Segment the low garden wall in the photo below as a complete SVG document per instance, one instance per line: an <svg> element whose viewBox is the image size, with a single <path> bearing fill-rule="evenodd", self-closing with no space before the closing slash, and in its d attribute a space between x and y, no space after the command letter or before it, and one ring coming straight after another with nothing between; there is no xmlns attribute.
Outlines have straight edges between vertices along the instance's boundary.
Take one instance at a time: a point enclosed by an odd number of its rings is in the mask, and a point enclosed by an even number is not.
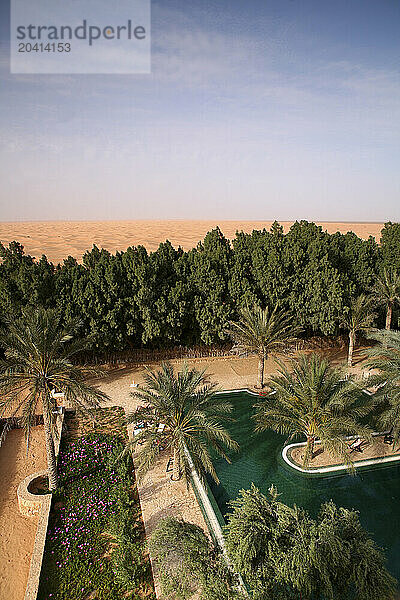
<svg viewBox="0 0 400 600"><path fill-rule="evenodd" d="M47 473L47 470L34 474L24 479L19 486L17 493L20 513L28 517L39 513L39 518L37 528L25 595L24 600L36 600L38 591L43 558L52 499L52 495L48 494L38 495L30 493L28 488L34 479ZM58 458L64 420L64 413L62 412L57 418L58 437L55 442L55 453Z"/></svg>

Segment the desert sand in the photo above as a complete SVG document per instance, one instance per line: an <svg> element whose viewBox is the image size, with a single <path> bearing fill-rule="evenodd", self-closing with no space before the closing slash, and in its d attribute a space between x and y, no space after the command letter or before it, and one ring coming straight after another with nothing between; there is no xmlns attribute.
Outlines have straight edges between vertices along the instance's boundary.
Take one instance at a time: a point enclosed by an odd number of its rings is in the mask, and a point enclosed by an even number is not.
<svg viewBox="0 0 400 600"><path fill-rule="evenodd" d="M143 245L150 251L155 250L159 244L167 239L176 247L180 245L187 250L197 245L198 241L202 240L207 232L219 225L225 236L230 239L234 238L236 231L250 232L254 229L270 228L273 221L224 221L158 220L138 221L68 222L57 221L41 222L0 222L0 240L4 245L14 240L23 244L27 253L39 258L44 254L54 263L58 263L70 255L80 260L83 253L95 244L112 252L124 250L131 245ZM328 233L352 231L365 240L371 235L379 241L383 223L318 222ZM286 232L293 222L280 222Z"/></svg>
<svg viewBox="0 0 400 600"><path fill-rule="evenodd" d="M23 429L12 430L8 433L5 441L0 449L0 479L2 486L2 490L0 498L0 600L23 600L27 581L37 525L38 517L23 517L19 511L17 497L17 489L20 482L30 474L46 468L45 447L43 429L42 425L32 429L28 456L26 452L26 446Z"/></svg>

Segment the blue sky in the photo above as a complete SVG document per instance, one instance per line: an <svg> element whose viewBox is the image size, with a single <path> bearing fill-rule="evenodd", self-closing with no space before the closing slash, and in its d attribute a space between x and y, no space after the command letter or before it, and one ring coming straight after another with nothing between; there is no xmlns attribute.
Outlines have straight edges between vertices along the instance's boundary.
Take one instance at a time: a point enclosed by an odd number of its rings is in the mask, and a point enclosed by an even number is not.
<svg viewBox="0 0 400 600"><path fill-rule="evenodd" d="M68 219L81 220L169 218L218 219L292 219L366 221L400 220L400 3L396 0L328 0L180 1L152 1L152 75L10 75L9 68L7 1L1 0L0 53L0 220Z"/></svg>

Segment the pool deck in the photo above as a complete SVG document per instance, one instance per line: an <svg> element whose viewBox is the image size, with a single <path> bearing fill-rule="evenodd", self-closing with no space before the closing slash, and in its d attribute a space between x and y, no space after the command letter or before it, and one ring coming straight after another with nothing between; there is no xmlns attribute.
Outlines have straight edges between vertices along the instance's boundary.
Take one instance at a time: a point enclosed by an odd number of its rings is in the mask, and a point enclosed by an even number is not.
<svg viewBox="0 0 400 600"><path fill-rule="evenodd" d="M315 445L315 456L309 464L307 468L303 468L302 463L306 442L300 442L287 445L282 449L282 457L286 464L292 468L302 473L313 474L333 473L348 470L347 466L341 462L340 458L332 457L329 453L324 450L318 442ZM380 433L374 433L372 443L364 443L362 446L362 452L348 450L351 457L355 468L360 467L371 467L387 463L400 462L400 447L393 451L393 446L384 442L384 434ZM347 439L349 445L358 438L352 437Z"/></svg>

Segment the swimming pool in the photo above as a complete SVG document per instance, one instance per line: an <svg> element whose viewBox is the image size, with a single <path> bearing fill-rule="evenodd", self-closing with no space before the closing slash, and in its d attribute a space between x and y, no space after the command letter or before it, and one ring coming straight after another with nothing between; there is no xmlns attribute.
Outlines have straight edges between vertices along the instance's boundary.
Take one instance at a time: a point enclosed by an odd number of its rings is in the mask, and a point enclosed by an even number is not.
<svg viewBox="0 0 400 600"><path fill-rule="evenodd" d="M252 482L265 494L273 483L281 495L280 499L287 504L296 504L305 508L314 517L322 502L332 499L337 505L358 510L363 526L386 552L388 568L395 577L400 581L400 466L379 466L372 470L359 470L355 476L345 474L325 476L308 476L295 471L283 463L281 455L285 437L269 431L254 434L253 407L257 397L246 392L234 392L226 396L234 406L233 417L236 421L227 425L232 437L240 443L240 452L231 455L231 465L219 457L214 462L220 482L218 486L210 480L209 485L222 515L229 511L228 502L237 497L240 489L248 489Z"/></svg>

